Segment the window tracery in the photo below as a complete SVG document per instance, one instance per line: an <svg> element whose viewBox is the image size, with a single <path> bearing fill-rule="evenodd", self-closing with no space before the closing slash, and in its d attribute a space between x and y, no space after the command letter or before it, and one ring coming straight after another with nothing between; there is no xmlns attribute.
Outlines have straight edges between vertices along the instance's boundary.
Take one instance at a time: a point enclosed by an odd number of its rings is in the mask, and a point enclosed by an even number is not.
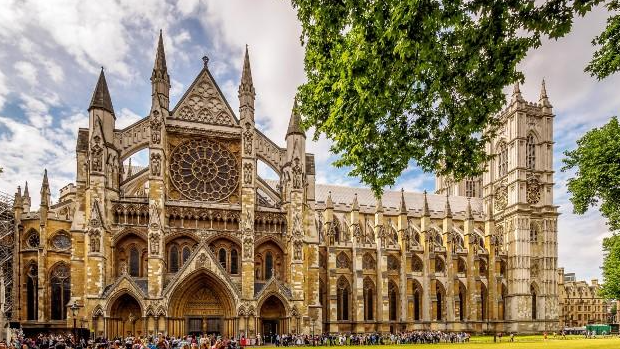
<svg viewBox="0 0 620 349"><path fill-rule="evenodd" d="M535 169L536 155L536 147L534 135L531 133L527 136L526 145L526 157L527 169L531 170Z"/></svg>
<svg viewBox="0 0 620 349"><path fill-rule="evenodd" d="M172 184L185 196L190 199L212 202L219 202L230 196L237 187L239 178L239 171L235 157L227 148L218 142L204 139L200 140L192 140L182 143L175 148L171 155L170 173Z"/></svg>
<svg viewBox="0 0 620 349"><path fill-rule="evenodd" d="M393 255L389 255L387 259L387 267L388 271L398 271L400 268L400 263L398 259L394 256Z"/></svg>
<svg viewBox="0 0 620 349"><path fill-rule="evenodd" d="M415 272L422 272L423 270L423 263L421 258L416 255L413 255L412 258L412 271Z"/></svg>
<svg viewBox="0 0 620 349"><path fill-rule="evenodd" d="M51 245L55 248L59 250L67 250L71 248L71 239L67 234L63 232L64 233L59 233L54 236L51 241Z"/></svg>
<svg viewBox="0 0 620 349"><path fill-rule="evenodd" d="M36 230L32 229L29 233L29 234L26 241L28 247L33 248L38 248L40 243L40 239L39 234Z"/></svg>
<svg viewBox="0 0 620 349"><path fill-rule="evenodd" d="M367 253L363 255L362 266L363 270L375 270L376 266L376 262L372 255L369 253Z"/></svg>
<svg viewBox="0 0 620 349"><path fill-rule="evenodd" d="M336 263L336 267L342 269L350 269L351 265L350 259L349 258L344 252L340 252L337 257Z"/></svg>
<svg viewBox="0 0 620 349"><path fill-rule="evenodd" d="M70 269L63 261L52 269L50 280L50 286L51 290L50 294L51 298L51 320L63 320L67 318L67 308L66 306L70 298Z"/></svg>
<svg viewBox="0 0 620 349"><path fill-rule="evenodd" d="M498 173L501 178L507 174L508 164L508 152L506 143L502 141L498 146Z"/></svg>

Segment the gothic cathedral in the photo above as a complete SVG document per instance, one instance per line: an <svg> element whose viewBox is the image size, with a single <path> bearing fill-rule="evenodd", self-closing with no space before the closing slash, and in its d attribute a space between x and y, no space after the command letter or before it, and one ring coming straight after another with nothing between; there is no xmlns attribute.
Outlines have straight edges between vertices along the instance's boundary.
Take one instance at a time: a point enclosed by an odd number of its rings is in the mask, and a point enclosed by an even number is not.
<svg viewBox="0 0 620 349"><path fill-rule="evenodd" d="M89 106L89 128L79 129L76 148L77 180L61 189L58 202L53 204L45 171L39 211L33 211L27 185L15 194L14 209L17 231L13 295L16 306L11 316L27 330L70 328L74 322L98 336L148 335L160 332L176 336L191 333L215 333L227 336L281 333L362 332L393 332L418 329L482 332L487 331L536 332L555 329L558 323L556 208L553 204L553 113L543 84L539 103L525 102L517 84L508 107L498 116L502 123L496 138L486 149L496 155L482 177L456 182L438 176L436 194L390 191L376 199L369 189L316 184L314 156L306 152L306 138L294 105L283 148L256 129L254 114L255 94L247 49L238 91L239 115L231 109L210 72L205 58L203 68L175 107L169 105L170 84L161 33L152 74L152 108L145 118L124 129L116 129L114 108L102 69ZM127 159L141 150L148 150L148 167L127 166ZM260 162L278 174L279 180L263 180L256 171Z"/></svg>

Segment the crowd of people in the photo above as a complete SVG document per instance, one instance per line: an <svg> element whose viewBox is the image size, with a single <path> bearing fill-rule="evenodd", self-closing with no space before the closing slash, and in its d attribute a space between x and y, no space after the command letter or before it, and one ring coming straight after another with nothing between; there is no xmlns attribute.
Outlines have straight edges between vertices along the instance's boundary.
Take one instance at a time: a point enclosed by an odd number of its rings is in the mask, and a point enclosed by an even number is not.
<svg viewBox="0 0 620 349"><path fill-rule="evenodd" d="M35 336L27 336L20 332L16 333L9 342L0 344L0 349L146 349L235 349L251 345L273 345L277 347L284 346L334 346L404 344L457 343L469 342L470 335L464 332L452 333L437 331L411 331L394 334L381 334L377 333L361 334L321 334L317 335L289 334L282 335L276 334L260 335L252 341L248 340L242 336L237 338L225 338L214 335L174 337L166 336L160 333L156 336L132 337L108 339L104 338L89 339L85 338L76 338L70 334L39 334Z"/></svg>

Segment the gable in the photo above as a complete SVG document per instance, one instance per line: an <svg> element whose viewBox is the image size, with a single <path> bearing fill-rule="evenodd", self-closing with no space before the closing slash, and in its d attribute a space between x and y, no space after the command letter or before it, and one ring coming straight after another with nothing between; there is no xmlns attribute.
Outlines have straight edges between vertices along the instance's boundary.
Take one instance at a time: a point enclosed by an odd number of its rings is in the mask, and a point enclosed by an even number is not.
<svg viewBox="0 0 620 349"><path fill-rule="evenodd" d="M207 68L204 68L199 74L181 99L171 113L170 118L184 121L226 126L238 126L238 121L220 89Z"/></svg>

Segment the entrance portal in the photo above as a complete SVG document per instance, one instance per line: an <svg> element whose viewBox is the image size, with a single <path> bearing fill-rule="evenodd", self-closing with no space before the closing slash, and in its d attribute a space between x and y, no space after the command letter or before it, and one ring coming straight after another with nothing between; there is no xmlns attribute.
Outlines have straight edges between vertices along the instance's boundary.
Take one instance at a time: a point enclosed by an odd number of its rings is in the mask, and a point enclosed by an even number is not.
<svg viewBox="0 0 620 349"><path fill-rule="evenodd" d="M262 324L259 328L263 331L262 334L264 335L265 341L270 342L278 334L288 333L288 326L285 307L280 299L273 294L264 301L260 309L260 318Z"/></svg>
<svg viewBox="0 0 620 349"><path fill-rule="evenodd" d="M143 326L142 311L140 305L136 299L130 295L125 293L115 300L110 310L110 316L107 320L107 338L133 336L139 336L143 334Z"/></svg>
<svg viewBox="0 0 620 349"><path fill-rule="evenodd" d="M234 335L236 323L232 311L233 307L231 297L226 290L226 286L215 277L205 271L199 271L177 286L171 297L168 325L169 335L180 336L188 334L212 334L226 336Z"/></svg>

